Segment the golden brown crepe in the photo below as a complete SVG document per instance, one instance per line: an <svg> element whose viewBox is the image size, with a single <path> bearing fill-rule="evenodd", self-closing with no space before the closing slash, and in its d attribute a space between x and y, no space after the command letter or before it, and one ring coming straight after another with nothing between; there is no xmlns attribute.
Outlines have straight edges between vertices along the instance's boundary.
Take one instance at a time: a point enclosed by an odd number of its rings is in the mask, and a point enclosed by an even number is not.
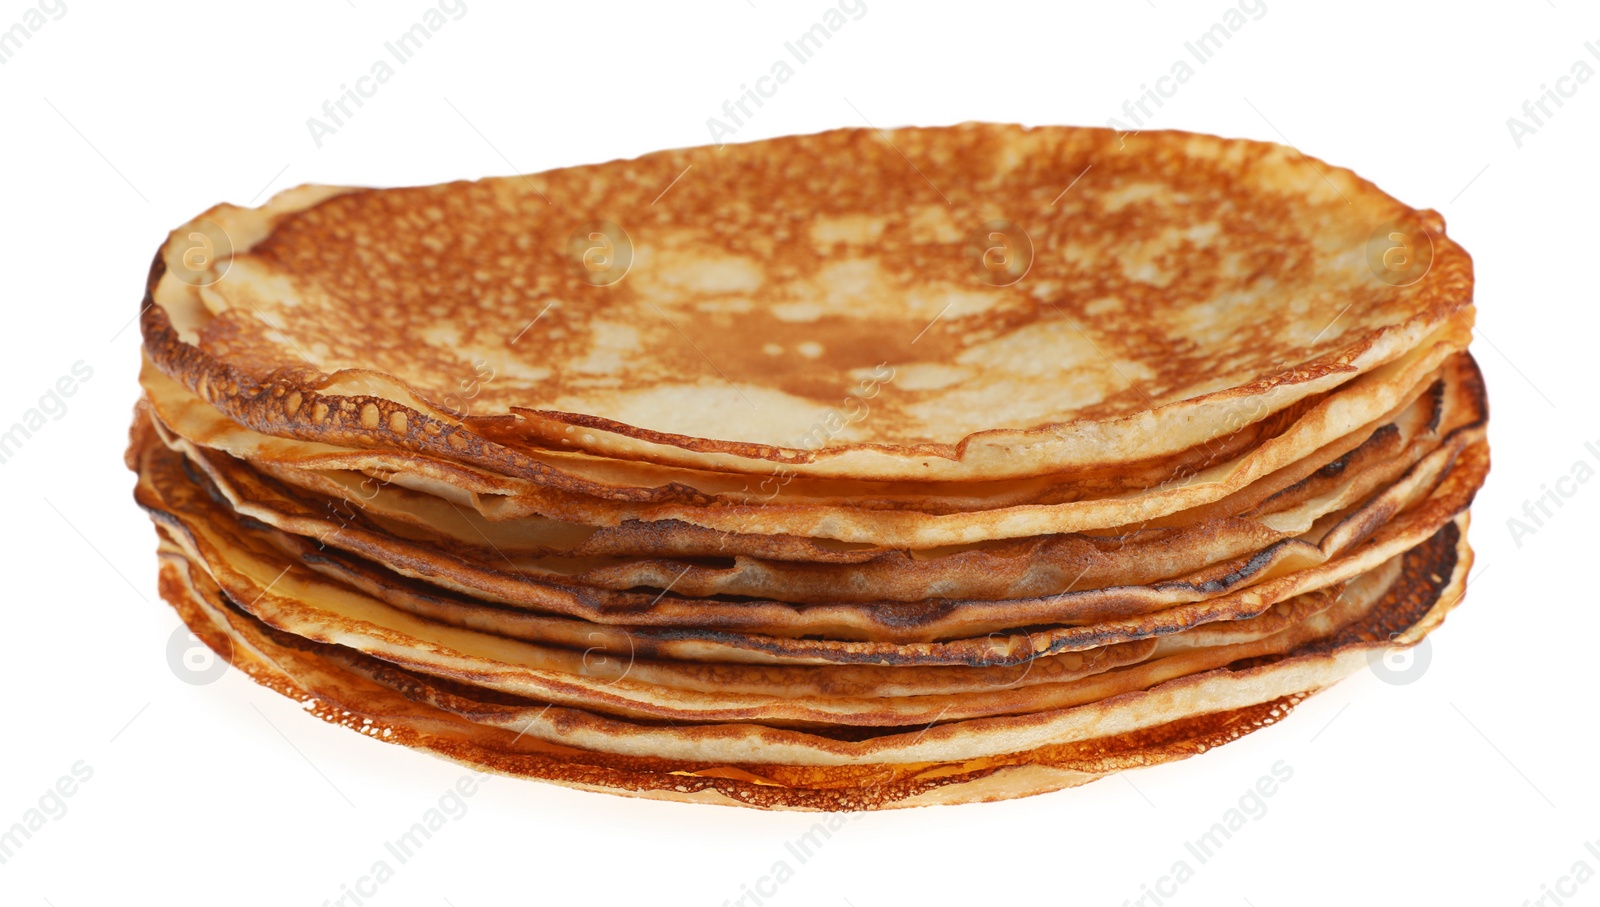
<svg viewBox="0 0 1600 907"><path fill-rule="evenodd" d="M173 232L154 259L144 297L142 391L125 456L159 539L161 593L208 647L325 720L478 768L627 796L780 809L878 809L1020 797L1202 752L1270 723L1390 647L1416 645L1460 601L1471 562L1468 510L1489 469L1487 393L1471 353L1472 263L1434 212L1409 208L1340 167L1307 182L1302 154L1281 146L1182 133L969 124L937 129L844 130L509 177L394 190L301 186L252 209L222 204Z"/></svg>

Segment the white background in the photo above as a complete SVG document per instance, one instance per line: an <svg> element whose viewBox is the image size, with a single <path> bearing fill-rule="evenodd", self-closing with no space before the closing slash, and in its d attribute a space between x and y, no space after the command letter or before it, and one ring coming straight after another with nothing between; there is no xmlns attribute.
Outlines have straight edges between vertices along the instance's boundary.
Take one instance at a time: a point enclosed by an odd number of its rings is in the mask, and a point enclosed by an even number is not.
<svg viewBox="0 0 1600 907"><path fill-rule="evenodd" d="M1388 685L1366 671L1301 706L1287 721L1205 756L1062 793L1000 804L874 814L849 822L802 866L785 849L816 817L636 801L495 779L368 903L473 906L585 902L724 905L787 859L796 872L765 903L870 906L988 901L1123 905L1185 858L1196 870L1167 904L1292 905L1369 901L1523 905L1584 862L1600 872L1600 794L1594 780L1597 482L1580 485L1550 521L1517 543L1506 521L1582 461L1600 467L1595 401L1599 78L1584 85L1518 148L1505 121L1581 60L1600 71L1600 14L1575 0L1430 5L1270 0L1157 114L1151 125L1286 142L1360 173L1412 205L1437 208L1477 262L1478 354L1492 389L1494 470L1473 511L1478 563L1467 602L1432 639L1431 661L1414 684ZM204 687L180 682L165 654L177 618L155 595L154 538L119 459L136 390L137 329L131 327L150 257L167 230L220 200L247 204L296 183L416 184L598 161L708 141L706 121L825 12L826 0L494 5L474 0L319 150L305 124L423 14L425 2L67 3L0 68L4 354L0 425L15 421L80 360L94 371L67 406L0 469L6 513L0 828L15 821L80 760L94 774L0 870L0 901L61 907L128 902L319 905L340 895L463 774L459 767L320 723L234 671ZM866 2L866 14L848 24L734 136L737 141L844 126L934 125L979 120L1102 125L1228 10L1226 0L1017 5ZM1294 772L1250 823L1203 866L1184 850L1280 759ZM28 3L2 0L0 30L23 20ZM1600 903L1599 878L1568 903Z"/></svg>

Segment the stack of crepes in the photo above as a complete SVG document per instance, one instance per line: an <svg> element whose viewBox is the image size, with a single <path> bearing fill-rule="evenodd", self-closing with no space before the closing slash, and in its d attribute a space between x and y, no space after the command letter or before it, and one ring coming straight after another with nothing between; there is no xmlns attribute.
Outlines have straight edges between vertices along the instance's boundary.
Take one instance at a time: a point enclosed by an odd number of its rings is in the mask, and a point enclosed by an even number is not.
<svg viewBox="0 0 1600 907"><path fill-rule="evenodd" d="M770 808L854 810L997 799L1041 792L1197 753L1279 720L1302 698L1425 636L1461 597L1469 564L1466 509L1487 473L1485 390L1470 354L1472 265L1434 212L1410 209L1355 175L1277 145L1184 134L970 124L952 128L836 131L504 178L398 190L298 187L255 209L221 205L174 232L155 260L141 319L145 360L129 462L160 537L161 591L199 638L252 677L349 729L493 771L634 796Z"/></svg>

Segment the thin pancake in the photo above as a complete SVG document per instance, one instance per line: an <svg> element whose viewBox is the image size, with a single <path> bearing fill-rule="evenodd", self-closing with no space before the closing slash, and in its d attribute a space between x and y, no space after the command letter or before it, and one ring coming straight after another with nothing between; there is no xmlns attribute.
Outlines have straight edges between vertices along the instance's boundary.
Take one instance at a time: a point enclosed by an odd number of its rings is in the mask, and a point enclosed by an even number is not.
<svg viewBox="0 0 1600 907"><path fill-rule="evenodd" d="M958 718L1014 712L1021 702L1031 708L1090 700L1117 693L1088 680L960 696L920 696L907 699L850 700L835 696L806 696L806 687L791 678L773 681L782 670L724 666L713 669L710 682L685 680L670 688L662 685L663 677L692 677L699 667L631 661L616 667L614 678L595 677L585 654L525 644L418 619L350 589L335 586L288 562L280 570L266 549L244 550L249 540L228 538L225 531L152 510L193 557L252 614L278 628L316 640L342 644L415 669L524 695L531 691L551 701L635 717L776 723L823 722L866 726L915 724L945 717ZM1273 652L1271 648L1227 657L1213 666ZM1307 606L1310 627L1326 603ZM1269 620L1274 635L1287 638L1296 627L1281 628ZM1203 661L1209 656L1201 651L1184 657ZM1291 643L1298 646L1309 638L1300 635ZM1227 634L1247 632L1231 626Z"/></svg>
<svg viewBox="0 0 1600 907"><path fill-rule="evenodd" d="M284 512L323 521L323 527L293 529L339 548L346 530L400 537L412 556L442 556L480 571L618 590L671 589L680 596L774 598L796 603L887 602L1031 598L1077 589L1140 585L1165 580L1206 583L1244 570L1250 556L1277 542L1297 536L1309 545L1319 545L1327 514L1353 509L1442 445L1461 447L1479 437L1486 415L1480 374L1468 356L1454 358L1443 380L1359 444L1301 479L1298 471L1259 482L1177 525L1122 527L1085 534L1061 534L1012 543L927 551L889 551L845 570L837 562L803 563L734 556L724 551L717 560L588 555L572 557L549 553L549 522L536 518L496 522L448 501L382 483L363 474L262 466L266 474L315 493L311 498L290 488L272 493L237 460L208 454L187 443L170 444L201 464L236 508L281 527ZM1249 572L1254 577L1269 565L1257 563ZM1333 545L1321 545L1324 555L1337 553Z"/></svg>
<svg viewBox="0 0 1600 907"><path fill-rule="evenodd" d="M1081 784L1113 771L1185 757L1238 738L1281 717L1299 696L1236 710L1223 710L1054 750L1055 760L1045 764L871 766L865 768L749 766L767 774L759 776L742 767L619 756L577 749L472 723L417 702L320 657L317 646L267 629L232 610L219 592L176 560L164 558L161 564L161 593L199 638L257 682L303 704L309 713L377 740L414 747L480 770L550 782L573 788L646 798L772 809L857 810L978 801L1038 793ZM774 782L778 774L789 784Z"/></svg>
<svg viewBox="0 0 1600 907"><path fill-rule="evenodd" d="M606 490L534 460L511 466L516 494L472 495L473 504L492 521L534 516L593 526L615 526L630 520L675 520L729 533L788 534L896 547L919 548L1103 528L1159 519L1220 501L1259 480L1303 462L1307 474L1359 442L1433 383L1430 376L1470 339L1471 310L1467 310L1402 358L1351 382L1351 386L1321 401L1281 434L1235 460L1192 473L1178 473L1156 486L1109 497L951 513L865 509L835 504L813 504L782 494L760 503L713 500L697 493L684 500L674 487L633 500L598 496ZM244 431L197 402L174 383L151 376L146 388L163 423L198 444L223 446L234 456L256 460L267 435ZM401 477L430 463L391 453L392 471ZM462 470L437 470L434 479L461 481ZM369 453L360 461L377 465Z"/></svg>
<svg viewBox="0 0 1600 907"><path fill-rule="evenodd" d="M964 689L955 693L914 690L907 695L890 695L896 687L916 683L916 677L873 683L859 667L798 668L592 659L588 652L499 644L490 639L446 632L419 646L407 644L404 631L431 633L419 622L364 623L345 610L297 614L271 591L251 601L227 594L237 607L276 631L358 652L437 680L612 716L617 719L680 726L683 722L809 729L815 734L856 728L878 736L893 729L1051 711L1092 703L1168 680L1220 667L1241 659L1276 655L1327 634L1370 608L1397 572L1398 564L1361 586L1361 595L1343 598L1326 591L1307 595L1279 614L1221 629L1202 627L1188 643L1162 641L1144 661L1093 666L1068 679L985 686L974 679L937 680L929 686ZM175 533L173 550L201 570L207 567ZM235 576L206 573L223 588L242 588ZM535 708L505 719L522 725L536 722ZM973 669L927 668L952 674ZM550 726L540 723L538 733L550 733ZM862 690L862 695L848 695L851 686Z"/></svg>
<svg viewBox="0 0 1600 907"><path fill-rule="evenodd" d="M164 523L187 557L205 569L246 611L271 626L310 639L349 646L392 662L497 689L526 694L531 690L562 703L631 717L679 720L752 721L785 724L824 722L859 726L900 725L1000 714L1089 701L1120 691L1128 676L1122 674L1108 686L1083 679L1099 672L1093 659L1072 676L949 694L884 695L890 685L916 683L917 677L892 678L886 672L844 668L768 667L654 661L642 658L593 658L593 653L522 643L421 620L352 591L319 581L288 564L268 577L277 564L239 551L240 542L224 551L215 535L192 526ZM1242 639L1264 646L1284 646L1310 620L1333 604L1334 591L1310 594L1271 613L1224 629L1198 627L1188 649L1211 637L1224 644ZM1206 662L1206 654L1190 653L1153 668L1170 672L1176 665ZM868 686L865 696L842 696L843 688ZM1166 643L1168 651L1186 647L1180 643ZM1160 643L1151 655L1164 652Z"/></svg>
<svg viewBox="0 0 1600 907"><path fill-rule="evenodd" d="M203 404L158 375L150 391L158 422L193 444L209 445L289 480L349 501L350 506L326 505L324 515L345 524L357 508L365 516L440 527L459 525L455 535L483 542L502 558L524 554L639 563L638 555L671 554L722 558L744 556L825 564L869 564L874 588L893 584L897 568L927 573L935 559L919 556L913 565L901 550L801 538L708 530L675 519L647 522L624 520L616 526L592 526L533 517L491 522L476 515L479 497L513 494L515 487L471 474L429 481L409 469L440 467L433 461L409 462L386 455L301 444L324 452L285 450L285 442L239 428ZM1349 461L1354 447L1377 447L1388 440L1381 425L1363 429L1316 452L1300 464L1286 468L1202 508L1161 520L1144 521L1132 529L1099 532L1122 538L1077 539L1057 534L1042 539L943 547L937 560L951 569L928 581L941 586L925 595L880 593L878 597L902 601L936 594L946 597L1016 597L1022 594L963 594L954 583L963 575L982 577L1015 576L1022 563L1034 582L1058 589L1089 574L1145 581L1176 575L1272 541L1249 524L1216 525L1217 519L1244 513L1292 493L1303 495L1314 490L1306 480L1327 469L1362 471ZM1446 372L1445 405L1482 414L1482 382L1469 358L1456 357ZM1164 574L1147 574L1128 557L1111 562L1094 555L1135 543L1162 545L1162 558L1179 564ZM1392 418L1397 421L1431 399L1424 393ZM671 573L693 589L698 578L677 566ZM1249 533L1245 546L1225 547L1223 541ZM336 466L373 472L374 476L333 471ZM1054 567L1064 552L1073 562ZM419 511L408 519L403 513L408 505ZM420 484L428 493L401 488ZM1170 524L1174 531L1146 532ZM1396 455L1399 461L1415 455L1409 451ZM971 552L968 558L946 557Z"/></svg>
<svg viewBox="0 0 1600 907"><path fill-rule="evenodd" d="M970 124L945 129L849 130L726 147L691 149L523 177L389 191L303 187L252 211L223 205L175 233L158 260L142 322L146 346L161 366L236 418L264 431L335 440L504 459L509 451L461 427L446 398L485 361L498 377L473 391L482 414L518 414L531 441L701 468L764 472L774 461L815 476L957 480L1026 476L1185 451L1393 360L1471 302L1471 265L1434 212L1413 211L1342 168L1319 166L1329 182L1308 187L1302 154L1281 146L1170 132L1123 136L1112 130ZM1027 279L996 287L968 262L967 236L1008 217L1046 254L1029 260ZM585 221L625 219L636 261L626 280L599 286L573 260L571 241ZM1432 250L1430 270L1402 287L1377 279L1361 254L1377 226L1404 218ZM815 446L800 442L821 414L877 362L905 375L876 398L873 417ZM191 234L221 228L230 247L188 284L163 271L182 268ZM395 328L419 311L452 330L401 334ZM516 344L537 312L559 305L552 329ZM1060 185L1093 164L1095 177L1054 205ZM779 335L801 353L773 358L762 344ZM692 165L696 174L654 205L660 187ZM719 349L726 362L710 370L695 349Z"/></svg>
<svg viewBox="0 0 1600 907"><path fill-rule="evenodd" d="M935 748L920 749L920 739L907 740L906 725L856 727L824 726L789 727L777 722L756 722L645 724L606 714L576 710L491 685L464 683L429 672L397 668L385 660L359 657L348 650L336 650L328 656L377 681L480 724L525 732L551 741L622 754L691 759L724 758L748 762L841 765L934 758ZM1015 727L1060 719L1073 709L1105 703L1244 662L1267 662L1334 637L1343 629L1368 619L1400 580L1401 564L1399 558L1372 577L1353 584L1350 596L1325 596L1327 607L1275 633L1240 632L1241 641L1222 645L1215 639L1186 648L1175 645L1145 661L1070 683L1043 685L1022 702L1027 708L986 716L973 706L957 707L950 703L987 698L977 693L925 703L940 709L934 722L945 739L965 738L959 748L949 747L936 758L977 759L1005 755L1006 744L980 739L1003 724ZM909 726L915 733L927 725L920 722Z"/></svg>
<svg viewBox="0 0 1600 907"><path fill-rule="evenodd" d="M1272 688L1304 681L1314 690L1365 664L1368 651L1389 645L1392 638L1409 645L1438 623L1458 598L1470 560L1458 531L1445 559L1406 565L1402 575L1422 581L1391 591L1369 619L1298 653L1266 664L1248 664L1174 682L1116 703L1119 720L1099 723L1102 732L1145 741L1142 757L1100 735L1076 744L1055 744L980 763L877 765L834 778L830 768L757 765L723 767L604 755L466 723L397 696L307 653L321 650L303 643L287 648L215 598L199 595L189 573L170 559L162 564L163 593L207 644L250 672L253 678L312 706L314 714L382 739L427 749L475 765L522 776L635 795L782 808L874 808L966 800L965 787L982 799L1038 792L1040 775L1064 779L1083 772L1085 759L1117 756L1106 771L1195 753L1238 736L1267 715L1282 717L1279 704L1258 716L1199 746L1152 746L1152 730L1228 715L1233 702L1267 696ZM914 735L914 746L929 737L948 737L952 732L941 726ZM1010 767L1029 767L1013 774L1032 779L1029 783L1003 783ZM1152 720L1152 709L1187 715L1177 721ZM852 744L818 738L814 745L847 749ZM1172 707L1181 701L1194 709L1186 714Z"/></svg>
<svg viewBox="0 0 1600 907"><path fill-rule="evenodd" d="M1096 628L1159 626L1179 615L1192 622L1214 613L1225 617L1254 616L1281 599L1353 576L1427 537L1468 505L1488 466L1480 444L1457 456L1470 434L1426 457L1401 481L1323 531L1320 546L1287 539L1251 556L1239 565L1226 564L1184 582L1066 592L1043 598L1003 601L850 604L801 606L775 601L725 601L625 593L491 577L465 570L441 577L422 562L426 549L397 562L390 548L346 526L335 541L347 548L376 556L390 567L492 599L507 586L518 604L618 625L675 627L765 635L833 634L826 639L746 640L750 646L786 654L898 662L945 663L942 658L998 664L1018 657L1042 642L1063 651L1083 648L1067 640L1088 637ZM174 456L151 439L142 453L140 501L224 540L234 532L228 507L210 500L184 476ZM318 560L307 541L280 539L277 543L300 563ZM993 634L1019 627L1065 623L1093 624L1073 629L1040 629L996 639ZM933 641L961 635L991 634L986 640ZM870 640L851 645L837 641L850 638Z"/></svg>

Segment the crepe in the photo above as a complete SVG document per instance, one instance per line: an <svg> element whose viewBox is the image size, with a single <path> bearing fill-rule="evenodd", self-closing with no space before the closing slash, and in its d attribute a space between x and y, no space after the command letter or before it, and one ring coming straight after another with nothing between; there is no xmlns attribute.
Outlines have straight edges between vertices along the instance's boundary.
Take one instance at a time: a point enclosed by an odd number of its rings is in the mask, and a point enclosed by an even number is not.
<svg viewBox="0 0 1600 907"><path fill-rule="evenodd" d="M1178 133L973 124L937 129L845 130L473 182L395 189L300 186L257 208L218 205L172 233L153 260L143 300L141 390L125 458L157 535L162 593L198 637L236 666L328 721L486 770L631 796L776 809L879 809L1021 797L1195 754L1261 728L1389 648L1413 645L1438 627L1466 589L1469 509L1490 470L1487 393L1472 354L1472 264L1433 211L1411 209L1340 167L1308 183L1304 156L1284 146Z"/></svg>
<svg viewBox="0 0 1600 907"><path fill-rule="evenodd" d="M268 463L257 465L265 474L319 494L308 496L256 476L235 458L214 455L159 425L161 435L202 469L237 509L272 525L316 539L320 549L334 547L364 554L412 576L422 575L414 565L426 560L430 576L474 575L474 589L501 603L540 605L539 591L496 595L485 587L509 577L623 590L672 588L678 596L735 595L813 604L820 603L1032 598L1077 592L1082 609L1091 609L1082 591L1176 579L1214 594L1225 586L1264 578L1294 557L1332 555L1394 512L1410 486L1431 483L1460 450L1483 437L1485 413L1480 375L1469 356L1453 360L1446 376L1390 421L1308 475L1296 468L1166 527L1145 524L1076 535L1059 534L1002 547L989 545L927 551L886 551L845 571L839 558L805 563L735 557L710 564L699 558L652 558L586 551L594 537L536 517L494 522L460 504L403 489L355 471L310 471ZM637 606L648 596L595 594L610 606ZM1105 607L1129 608L1132 592L1111 597ZM679 529L668 525L641 537L659 541ZM690 541L670 546L694 554ZM1293 537L1304 544L1274 545ZM1174 583L1165 592L1184 594Z"/></svg>
<svg viewBox="0 0 1600 907"><path fill-rule="evenodd" d="M1084 640L1106 641L1120 633L1132 638L1186 622L1256 615L1286 597L1346 579L1420 542L1467 508L1487 469L1487 452L1481 443L1470 447L1448 446L1435 451L1406 478L1327 530L1322 547L1292 540L1267 547L1234 573L1207 580L1064 592L1042 598L990 601L816 605L801 607L781 601L723 601L644 593L628 595L577 586L506 581L517 599L509 603L611 625L711 629L724 645L736 642L757 653L840 661L883 661L893 663L1006 663L1044 652L1082 649ZM210 499L204 489L183 478L176 458L151 438L141 451L141 503L224 545L239 539L226 508ZM403 573L429 573L418 566L423 550L408 558L385 557L381 544L363 545L356 529L340 528L345 545ZM494 576L460 570L453 576L427 576L438 585L494 602ZM318 559L309 543L275 539L299 560ZM269 578L276 570L265 561L255 568ZM1087 626L1051 628L1070 621ZM946 639L959 634L980 638ZM257 508L256 517L271 515Z"/></svg>
<svg viewBox="0 0 1600 907"><path fill-rule="evenodd" d="M1307 183L1304 157L1282 146L1162 131L1124 137L1109 129L973 125L931 130L852 130L650 155L633 161L418 189L374 190L308 187L281 194L258 210L221 206L175 232L155 264L141 330L153 361L235 419L267 433L359 446L425 451L509 474L538 464L473 429L479 419L534 445L705 469L762 473L779 463L797 474L855 479L990 480L1137 462L1190 450L1397 359L1470 305L1471 264L1433 213L1413 211L1342 168L1319 165L1327 181ZM1433 249L1427 274L1402 287L1373 276L1364 251L1375 225L1409 217ZM1026 280L996 287L968 258L968 236L985 231L1047 253L1031 258ZM597 286L570 242L596 221L614 222L587 235L632 250L627 278ZM194 266L194 235L217 235L225 248ZM1093 164L1095 175L1050 205L1059 188ZM871 416L838 426L858 411L843 400L871 399ZM420 314L434 330L399 331ZM695 177L655 194L691 166ZM534 364L517 344L539 344ZM1018 229L988 229L1002 217Z"/></svg>
<svg viewBox="0 0 1600 907"><path fill-rule="evenodd" d="M1102 774L1199 753L1280 719L1305 692L1269 698L1275 689L1303 684L1309 693L1366 664L1371 651L1414 643L1439 624L1458 599L1470 562L1459 527L1453 527L1436 550L1407 564L1367 617L1322 640L1265 663L1245 663L1173 681L1115 703L1114 719L1102 714L1110 705L1083 707L1029 722L1092 730L1078 742L1051 744L990 759L857 765L718 764L601 753L469 721L425 702L450 700L436 684L419 683L359 655L274 634L237 612L176 554L163 560L162 591L203 641L258 680L309 704L314 714L382 740L421 747L485 769L638 796L777 808L863 809L959 802L1030 794L1086 782ZM938 726L875 741L870 748L899 747L926 754L963 736L956 725ZM810 734L811 748L844 752L861 747ZM489 707L481 715L492 722L496 709ZM736 729L733 736L748 736L752 729Z"/></svg>
<svg viewBox="0 0 1600 907"><path fill-rule="evenodd" d="M946 513L815 503L770 494L756 504L722 501L668 486L660 496L640 488L631 493L609 494L600 486L519 454L497 464L501 481L514 483L491 498L477 493L472 501L492 519L502 520L531 515L603 527L629 520L656 521L671 519L729 533L787 534L898 547L930 547L1108 527L1161 518L1218 501L1275 472L1315 455L1325 447L1348 448L1360 442L1362 427L1383 420L1427 387L1432 373L1461 348L1470 334L1470 310L1428 337L1423 346L1319 402L1286 431L1232 461L1191 474L1180 472L1152 487L1107 498L1090 498L1051 504L1028 504ZM158 387L157 408L168 426L204 419L210 409L186 400L147 371L146 388ZM245 433L218 425L213 417L204 426L187 430L197 441L252 451L261 435ZM394 472L439 481L461 480L462 471L446 469L432 475L409 463ZM467 445L457 458L481 467L480 446ZM357 435L348 439L360 446L377 446L376 438Z"/></svg>

